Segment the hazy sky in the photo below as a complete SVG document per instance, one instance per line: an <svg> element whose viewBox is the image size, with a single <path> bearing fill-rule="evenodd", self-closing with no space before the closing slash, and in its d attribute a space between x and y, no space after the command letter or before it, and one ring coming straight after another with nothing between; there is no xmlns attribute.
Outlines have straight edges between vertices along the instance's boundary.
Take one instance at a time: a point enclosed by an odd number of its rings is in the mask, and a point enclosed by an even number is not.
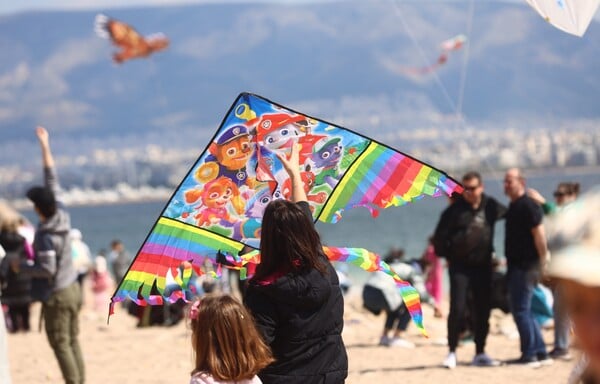
<svg viewBox="0 0 600 384"><path fill-rule="evenodd" d="M162 5L193 4L209 3L242 2L264 2L299 3L322 2L318 0L129 0L125 1L121 0L4 0L0 2L0 14L12 13L22 11L40 10L75 9L103 9L121 7L147 6Z"/></svg>

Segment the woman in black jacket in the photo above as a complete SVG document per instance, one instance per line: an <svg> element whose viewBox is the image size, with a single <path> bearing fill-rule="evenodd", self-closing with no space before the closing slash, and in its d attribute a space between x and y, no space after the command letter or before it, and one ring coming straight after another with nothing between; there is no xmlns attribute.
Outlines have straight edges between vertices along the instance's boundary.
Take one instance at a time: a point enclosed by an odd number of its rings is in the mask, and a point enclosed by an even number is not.
<svg viewBox="0 0 600 384"><path fill-rule="evenodd" d="M265 340L270 346L276 360L258 375L264 384L279 383L343 383L347 375L347 356L342 338L344 304L336 272L323 253L320 238L314 227L299 168L299 147L294 145L289 159L279 156L292 181L292 201L278 200L271 202L265 210L261 230L261 263L257 266L256 273L249 283L245 300L246 306L250 309Z"/></svg>
<svg viewBox="0 0 600 384"><path fill-rule="evenodd" d="M31 278L24 274L15 272L11 267L11 263L16 261L23 262L27 261L27 255L25 249L25 238L18 233L18 216L14 216L7 220L4 218L0 224L0 244L6 252L6 256L0 264L0 282L2 285L2 292L1 303L8 306L8 314L11 321L11 332L16 332L21 330L26 332L30 330L30 313L29 309L31 301Z"/></svg>

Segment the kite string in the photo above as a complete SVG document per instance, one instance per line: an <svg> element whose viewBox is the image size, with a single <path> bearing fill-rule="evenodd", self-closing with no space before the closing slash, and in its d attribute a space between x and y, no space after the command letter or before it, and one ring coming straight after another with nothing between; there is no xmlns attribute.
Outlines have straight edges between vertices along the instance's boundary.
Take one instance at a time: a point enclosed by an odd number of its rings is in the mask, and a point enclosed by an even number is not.
<svg viewBox="0 0 600 384"><path fill-rule="evenodd" d="M463 61L460 78L459 89L456 114L458 119L459 128L465 128L466 122L462 112L466 82L467 72L470 55L471 35L473 23L474 13L474 0L470 0L469 11L467 22L467 35L469 40L466 43L464 48Z"/></svg>
<svg viewBox="0 0 600 384"><path fill-rule="evenodd" d="M418 42L408 26L402 14L402 11L400 7L400 0L396 0L394 3L396 11L399 16L402 25L422 59L425 63L428 68L431 64L427 58L421 46ZM433 70L433 75L436 82L440 88L452 110L456 112L456 106L449 94L447 89L442 82L437 73Z"/></svg>
<svg viewBox="0 0 600 384"><path fill-rule="evenodd" d="M455 105L446 88L436 72L433 70L433 75L436 82L442 91L447 101L454 113L458 118L458 129L465 129L467 125L467 118L462 112L464 98L464 94L466 82L467 66L470 56L470 47L472 39L471 35L475 10L474 7L474 0L470 1L469 13L467 23L467 36L468 40L465 48L466 50L461 71L461 78L459 92L459 105ZM429 66L430 64L421 46L411 31L402 14L400 4L401 0L396 0L394 3L402 25L425 64ZM492 173L496 173L490 162L487 158L483 157L483 162L488 170ZM497 179L497 183L502 187L502 183Z"/></svg>

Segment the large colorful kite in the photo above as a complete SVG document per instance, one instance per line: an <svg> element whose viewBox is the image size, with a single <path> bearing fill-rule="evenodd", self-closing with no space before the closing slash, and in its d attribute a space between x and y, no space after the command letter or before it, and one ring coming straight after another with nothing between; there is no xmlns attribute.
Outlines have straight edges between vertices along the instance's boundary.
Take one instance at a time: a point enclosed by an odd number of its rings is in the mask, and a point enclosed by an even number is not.
<svg viewBox="0 0 600 384"><path fill-rule="evenodd" d="M375 216L380 208L403 205L428 196L439 196L462 192L462 187L443 172L373 140L344 128L298 113L253 94L241 93L231 107L214 137L180 184L153 227L111 300L111 313L114 303L129 299L140 305L161 305L164 301L191 300L196 293L193 276L208 273L218 276L223 266L242 270L242 275L251 274L260 256L247 249L259 249L261 221L264 209L271 200L291 197L291 183L276 154L288 151L295 142L301 145L300 160L304 185L314 220L332 223L339 220L343 210L356 207L367 207ZM422 316L417 291L397 276L377 255L362 249L324 247L329 260L352 263L368 271L384 271L393 277L417 325L422 329Z"/></svg>

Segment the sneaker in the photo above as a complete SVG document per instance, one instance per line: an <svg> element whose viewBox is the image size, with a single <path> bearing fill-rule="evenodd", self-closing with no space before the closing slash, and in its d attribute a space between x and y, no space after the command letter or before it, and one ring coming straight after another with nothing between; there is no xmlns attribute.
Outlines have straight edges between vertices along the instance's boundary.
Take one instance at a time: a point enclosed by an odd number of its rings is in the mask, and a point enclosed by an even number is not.
<svg viewBox="0 0 600 384"><path fill-rule="evenodd" d="M553 364L553 359L546 353L542 353L537 355L537 359L541 366L548 366Z"/></svg>
<svg viewBox="0 0 600 384"><path fill-rule="evenodd" d="M453 369L455 368L457 364L456 353L452 352L450 352L443 362L442 365L447 368L449 369Z"/></svg>
<svg viewBox="0 0 600 384"><path fill-rule="evenodd" d="M382 336L380 339L379 344L381 346L389 346L389 344L391 340L390 338L386 336Z"/></svg>
<svg viewBox="0 0 600 384"><path fill-rule="evenodd" d="M568 349L556 348L554 348L549 354L550 357L554 359L559 359L564 361L568 361L572 360L572 356L569 351Z"/></svg>
<svg viewBox="0 0 600 384"><path fill-rule="evenodd" d="M523 357L523 356L518 359L508 361L507 364L514 365L518 365L527 366L533 368L540 368L542 364L538 361L537 357Z"/></svg>
<svg viewBox="0 0 600 384"><path fill-rule="evenodd" d="M501 365L500 361L492 359L485 353L480 353L475 356L472 362L473 367L474 366L483 367L494 367L499 366Z"/></svg>
<svg viewBox="0 0 600 384"><path fill-rule="evenodd" d="M397 337L390 339L388 346L393 347L397 347L406 348L410 349L415 348L415 344L405 339Z"/></svg>

